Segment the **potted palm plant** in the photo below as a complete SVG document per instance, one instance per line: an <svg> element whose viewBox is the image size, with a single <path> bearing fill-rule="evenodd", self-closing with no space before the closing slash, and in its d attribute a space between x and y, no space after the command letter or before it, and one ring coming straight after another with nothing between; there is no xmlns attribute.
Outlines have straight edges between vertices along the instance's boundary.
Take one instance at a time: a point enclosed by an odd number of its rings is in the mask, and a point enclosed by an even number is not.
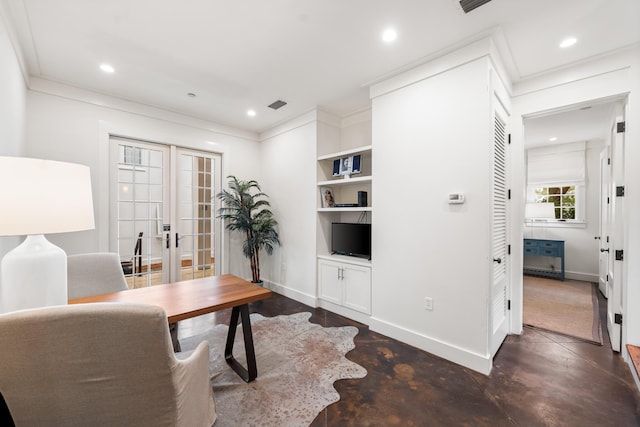
<svg viewBox="0 0 640 427"><path fill-rule="evenodd" d="M280 245L279 237L275 227L277 223L270 209L270 205L266 194L262 192L258 183L254 180L247 181L239 180L234 176L228 176L229 181L228 185L229 189L221 191L216 197L222 201L222 206L218 211L218 217L226 221L225 228L231 231L237 231L244 234L243 253L250 261L253 283L262 284L260 273L260 251L264 250L268 255L272 255L274 247Z"/></svg>

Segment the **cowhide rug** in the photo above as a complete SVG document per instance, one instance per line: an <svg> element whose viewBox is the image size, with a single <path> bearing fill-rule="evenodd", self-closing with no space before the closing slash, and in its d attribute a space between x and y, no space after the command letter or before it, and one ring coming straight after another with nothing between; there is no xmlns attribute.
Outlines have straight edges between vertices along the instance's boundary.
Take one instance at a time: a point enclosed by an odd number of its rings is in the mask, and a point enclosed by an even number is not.
<svg viewBox="0 0 640 427"><path fill-rule="evenodd" d="M346 359L345 354L355 347L353 340L359 330L352 326L326 328L308 321L312 313L304 312L291 315L284 315L268 318L255 313L250 315L259 376L252 383L245 383L225 362L223 354L228 327L224 325L217 325L206 333L181 339L182 351L193 350L203 339L210 343L210 370L218 418L214 427L234 426L308 426L324 408L341 398L333 386L335 380L351 378L363 378L367 373L363 367ZM235 358L246 367L241 327L238 326L234 351Z"/></svg>

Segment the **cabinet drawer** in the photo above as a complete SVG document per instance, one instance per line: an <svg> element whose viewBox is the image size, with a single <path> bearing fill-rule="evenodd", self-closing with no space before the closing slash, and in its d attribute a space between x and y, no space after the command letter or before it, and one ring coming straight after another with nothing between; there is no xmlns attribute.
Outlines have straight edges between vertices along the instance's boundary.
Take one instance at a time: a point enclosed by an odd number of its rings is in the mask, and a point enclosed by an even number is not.
<svg viewBox="0 0 640 427"><path fill-rule="evenodd" d="M524 251L524 255L537 255L538 253L538 251L536 247L527 247L525 244Z"/></svg>
<svg viewBox="0 0 640 427"><path fill-rule="evenodd" d="M560 251L558 247L551 247L549 248L541 247L537 249L537 254L541 256L558 257L560 257Z"/></svg>

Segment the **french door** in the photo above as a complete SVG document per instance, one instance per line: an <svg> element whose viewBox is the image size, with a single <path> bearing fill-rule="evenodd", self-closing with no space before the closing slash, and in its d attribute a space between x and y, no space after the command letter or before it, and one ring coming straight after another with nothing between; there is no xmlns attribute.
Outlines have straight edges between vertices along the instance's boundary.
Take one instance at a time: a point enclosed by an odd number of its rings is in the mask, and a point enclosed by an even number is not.
<svg viewBox="0 0 640 427"><path fill-rule="evenodd" d="M215 196L220 190L220 159L218 155L112 136L110 140L110 250L119 253L125 277L130 288L145 287L165 283L215 275L219 268L220 261L215 250L220 247L219 221L215 219L216 201Z"/></svg>

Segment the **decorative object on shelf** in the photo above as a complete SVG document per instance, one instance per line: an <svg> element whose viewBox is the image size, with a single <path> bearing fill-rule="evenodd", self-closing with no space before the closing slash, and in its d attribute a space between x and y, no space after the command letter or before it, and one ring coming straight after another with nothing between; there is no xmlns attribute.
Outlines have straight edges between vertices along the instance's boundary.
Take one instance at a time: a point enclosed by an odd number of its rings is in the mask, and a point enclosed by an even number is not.
<svg viewBox="0 0 640 427"><path fill-rule="evenodd" d="M323 208L331 208L335 207L335 200L333 194L332 188L330 187L320 187L320 190L322 205Z"/></svg>
<svg viewBox="0 0 640 427"><path fill-rule="evenodd" d="M224 190L215 196L222 201L223 205L218 211L218 217L226 221L225 229L244 233L243 253L250 261L253 283L262 283L260 276L260 265L259 258L260 250L265 250L268 255L272 255L274 247L280 245L279 237L275 227L278 223L269 209L270 205L266 194L262 192L258 182L254 180L247 181L239 180L234 176L227 176L230 180L228 184L230 191Z"/></svg>
<svg viewBox="0 0 640 427"><path fill-rule="evenodd" d="M333 163L333 176L338 176L342 175L346 177L352 174L361 173L361 155L356 155L343 157L339 159L335 159Z"/></svg>
<svg viewBox="0 0 640 427"><path fill-rule="evenodd" d="M0 236L27 236L23 243L5 255L0 268L0 313L46 306L67 304L67 257L65 251L46 240L44 234L89 230L94 228L94 219L90 172L89 167L70 163L20 157L0 157L0 199L3 203Z"/></svg>

